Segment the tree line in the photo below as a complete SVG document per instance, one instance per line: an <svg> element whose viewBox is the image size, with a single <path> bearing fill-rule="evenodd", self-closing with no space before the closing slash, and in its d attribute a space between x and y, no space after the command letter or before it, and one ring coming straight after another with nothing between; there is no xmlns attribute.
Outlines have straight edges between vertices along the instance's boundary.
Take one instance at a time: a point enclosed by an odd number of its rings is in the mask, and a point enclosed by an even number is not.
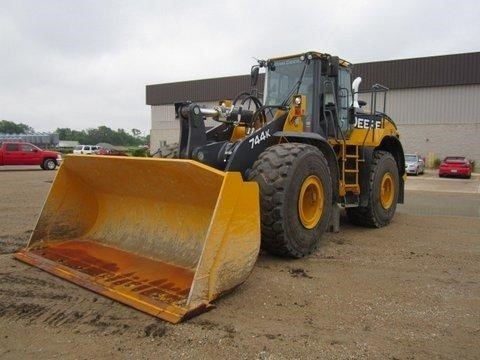
<svg viewBox="0 0 480 360"><path fill-rule="evenodd" d="M80 144L97 144L102 142L114 145L131 146L148 145L149 141L149 136L143 137L138 129L132 129L130 134L123 129L113 130L106 126L99 126L99 128L82 130L73 130L69 128L58 128L54 131L59 135L59 140L66 140L79 141Z"/></svg>
<svg viewBox="0 0 480 360"><path fill-rule="evenodd" d="M33 129L33 128L25 124L21 123L16 123L9 121L5 120L1 120L0 123L0 133L7 134L23 134L31 132L35 131Z"/></svg>
<svg viewBox="0 0 480 360"><path fill-rule="evenodd" d="M149 145L149 136L141 136L141 131L137 129L131 129L130 133L122 129L114 130L106 126L99 126L98 128L94 128L83 130L73 130L69 128L58 128L53 132L58 134L60 140L77 141L81 144L97 144L102 142L114 145L130 146ZM22 123L16 123L5 120L0 120L0 133L11 134L22 134L34 132L34 128Z"/></svg>

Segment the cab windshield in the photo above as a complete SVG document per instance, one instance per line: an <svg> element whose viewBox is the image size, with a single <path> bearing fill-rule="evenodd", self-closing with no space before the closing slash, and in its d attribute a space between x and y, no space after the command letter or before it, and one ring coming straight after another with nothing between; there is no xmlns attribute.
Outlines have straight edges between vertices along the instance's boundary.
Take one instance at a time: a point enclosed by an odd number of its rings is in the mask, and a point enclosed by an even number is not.
<svg viewBox="0 0 480 360"><path fill-rule="evenodd" d="M417 156L415 155L405 155L405 161L408 162L417 162L418 160Z"/></svg>
<svg viewBox="0 0 480 360"><path fill-rule="evenodd" d="M268 106L279 105L290 102L289 96L295 95L293 92L299 79L300 79L305 63L299 59L293 58L289 59L275 60L273 69L268 69L266 74L265 89L265 95L264 104ZM307 98L307 105L308 113L312 115L313 83L313 63L307 66L299 90L299 94L305 95Z"/></svg>

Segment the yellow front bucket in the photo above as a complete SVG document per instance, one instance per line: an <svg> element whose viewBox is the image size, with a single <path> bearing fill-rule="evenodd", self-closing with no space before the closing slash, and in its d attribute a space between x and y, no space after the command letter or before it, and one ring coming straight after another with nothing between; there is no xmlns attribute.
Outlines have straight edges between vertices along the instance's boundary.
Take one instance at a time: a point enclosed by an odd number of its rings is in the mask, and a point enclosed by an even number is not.
<svg viewBox="0 0 480 360"><path fill-rule="evenodd" d="M255 263L260 248L260 235L258 187L255 182L244 182L239 173L223 172L191 160L183 160L73 155L66 157L59 170L27 247L15 254L16 258L101 294L173 323L209 309L213 300L246 280Z"/></svg>

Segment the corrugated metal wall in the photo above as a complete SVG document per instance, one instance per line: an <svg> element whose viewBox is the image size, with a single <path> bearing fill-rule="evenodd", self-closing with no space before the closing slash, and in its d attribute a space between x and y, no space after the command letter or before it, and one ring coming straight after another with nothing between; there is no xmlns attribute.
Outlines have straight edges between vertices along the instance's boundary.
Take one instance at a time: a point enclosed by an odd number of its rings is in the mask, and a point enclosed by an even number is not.
<svg viewBox="0 0 480 360"><path fill-rule="evenodd" d="M480 85L464 85L462 86L456 86L391 90L387 94L386 113L398 124L475 124L480 122ZM371 101L371 97L363 94L359 97L367 102L367 108L369 108ZM384 104L379 95L377 102Z"/></svg>
<svg viewBox="0 0 480 360"><path fill-rule="evenodd" d="M406 153L420 153L427 158L427 165L432 166L435 159L442 159L446 156L451 155L457 155L466 156L470 159L475 161L476 165L476 171L480 172L480 148L478 139L480 138L480 123L475 124L431 124L409 125L397 125L401 135L400 139Z"/></svg>
<svg viewBox="0 0 480 360"><path fill-rule="evenodd" d="M151 120L150 143L150 149L151 153L155 152L163 145L178 142L179 136L179 121L175 117L175 109L173 105L163 105L159 106L151 106Z"/></svg>

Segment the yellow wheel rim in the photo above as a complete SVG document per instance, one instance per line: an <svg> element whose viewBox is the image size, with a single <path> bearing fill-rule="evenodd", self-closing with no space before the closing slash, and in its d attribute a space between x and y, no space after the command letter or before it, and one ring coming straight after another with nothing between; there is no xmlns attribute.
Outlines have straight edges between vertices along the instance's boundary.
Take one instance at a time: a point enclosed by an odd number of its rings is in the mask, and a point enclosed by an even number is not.
<svg viewBox="0 0 480 360"><path fill-rule="evenodd" d="M311 175L305 179L301 187L298 203L298 209L300 220L303 226L308 229L314 228L318 223L322 215L324 203L323 192L323 184L317 176Z"/></svg>
<svg viewBox="0 0 480 360"><path fill-rule="evenodd" d="M394 200L395 190L394 184L395 185L394 179L391 173L387 172L383 176L381 183L380 192L380 202L382 206L385 209L389 209L392 205Z"/></svg>

